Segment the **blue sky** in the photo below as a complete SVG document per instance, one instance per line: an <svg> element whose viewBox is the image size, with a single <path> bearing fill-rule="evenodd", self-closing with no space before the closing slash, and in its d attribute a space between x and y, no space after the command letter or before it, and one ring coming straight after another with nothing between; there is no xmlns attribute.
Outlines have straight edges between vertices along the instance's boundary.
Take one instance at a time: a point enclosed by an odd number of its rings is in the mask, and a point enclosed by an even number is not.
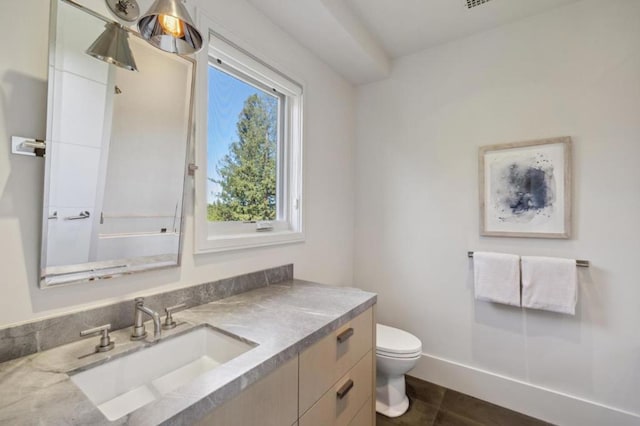
<svg viewBox="0 0 640 426"><path fill-rule="evenodd" d="M209 97L208 122L207 177L217 178L216 167L221 159L227 154L230 144L238 139L236 125L240 113L244 105L244 101L253 94L263 93L262 91L209 65ZM207 189L207 197L209 204L215 200L215 194L220 191L219 185L209 181Z"/></svg>

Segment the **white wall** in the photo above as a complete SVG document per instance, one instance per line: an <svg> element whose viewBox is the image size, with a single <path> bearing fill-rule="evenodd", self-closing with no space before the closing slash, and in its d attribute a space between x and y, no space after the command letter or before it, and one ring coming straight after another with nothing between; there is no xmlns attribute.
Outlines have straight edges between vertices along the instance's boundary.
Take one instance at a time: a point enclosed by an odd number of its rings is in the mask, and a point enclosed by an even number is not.
<svg viewBox="0 0 640 426"><path fill-rule="evenodd" d="M352 86L298 44L243 0L209 0L201 2L208 15L250 46L262 57L273 61L305 82L305 161L306 243L222 254L193 256L193 239L192 202L188 200L185 248L182 267L152 272L95 283L43 291L38 288L38 277L42 204L43 160L10 155L10 136L15 135L44 137L46 116L48 25L48 0L24 0L6 4L3 13L16 18L6 22L5 30L12 35L12 43L0 44L0 135L4 148L0 150L0 293L0 326L76 309L82 306L100 304L173 288L187 286L287 263L295 263L295 277L339 285L352 283L353 247L353 174L355 119L355 94Z"/></svg>
<svg viewBox="0 0 640 426"><path fill-rule="evenodd" d="M633 0L586 0L395 61L390 79L359 87L357 104L355 284L379 294L379 321L407 329L423 341L424 360L414 373L562 424L624 424L609 421L620 412L587 404L590 409L557 409L534 400L515 400L509 390L526 388L548 394L581 398L640 416L640 291L637 268L640 251L640 46L640 2ZM478 146L565 135L574 140L574 238L566 240L479 238L477 156ZM473 300L471 263L466 256L467 250L486 250L588 259L593 266L580 272L580 294L576 317L493 305ZM490 377L509 384L500 392L492 392ZM622 415L631 424L640 424L640 417Z"/></svg>

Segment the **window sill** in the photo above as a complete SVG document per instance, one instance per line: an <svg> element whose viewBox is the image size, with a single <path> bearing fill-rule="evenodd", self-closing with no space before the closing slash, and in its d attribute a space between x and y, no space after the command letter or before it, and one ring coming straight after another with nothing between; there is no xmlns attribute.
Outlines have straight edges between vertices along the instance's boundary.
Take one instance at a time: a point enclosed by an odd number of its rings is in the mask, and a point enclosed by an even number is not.
<svg viewBox="0 0 640 426"><path fill-rule="evenodd" d="M210 236L205 240L201 242L200 246L196 248L195 254L200 254L221 252L246 249L269 246L304 242L305 237L303 232L287 231L270 232L245 234L227 235L215 237Z"/></svg>

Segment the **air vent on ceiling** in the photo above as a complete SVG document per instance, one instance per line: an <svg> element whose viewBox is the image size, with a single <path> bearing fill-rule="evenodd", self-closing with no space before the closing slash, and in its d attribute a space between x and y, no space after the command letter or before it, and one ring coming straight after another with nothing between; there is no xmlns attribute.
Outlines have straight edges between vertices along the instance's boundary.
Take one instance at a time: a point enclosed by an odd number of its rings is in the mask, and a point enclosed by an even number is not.
<svg viewBox="0 0 640 426"><path fill-rule="evenodd" d="M466 0L466 5L468 9L470 9L481 5L490 1L492 0Z"/></svg>

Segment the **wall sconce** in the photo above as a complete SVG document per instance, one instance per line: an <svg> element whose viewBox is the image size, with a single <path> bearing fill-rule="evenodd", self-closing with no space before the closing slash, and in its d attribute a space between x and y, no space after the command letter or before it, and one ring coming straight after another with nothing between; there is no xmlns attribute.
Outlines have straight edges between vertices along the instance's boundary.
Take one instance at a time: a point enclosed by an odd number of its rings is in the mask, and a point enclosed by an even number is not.
<svg viewBox="0 0 640 426"><path fill-rule="evenodd" d="M95 58L131 71L137 71L137 67L128 42L128 32L120 24L114 23L106 23L105 30L86 51L87 54Z"/></svg>
<svg viewBox="0 0 640 426"><path fill-rule="evenodd" d="M155 0L149 10L138 20L138 28L142 38L146 40L152 45L167 52L182 55L192 54L198 52L202 47L203 43L203 39L201 34L195 26L191 17L181 0Z"/></svg>

